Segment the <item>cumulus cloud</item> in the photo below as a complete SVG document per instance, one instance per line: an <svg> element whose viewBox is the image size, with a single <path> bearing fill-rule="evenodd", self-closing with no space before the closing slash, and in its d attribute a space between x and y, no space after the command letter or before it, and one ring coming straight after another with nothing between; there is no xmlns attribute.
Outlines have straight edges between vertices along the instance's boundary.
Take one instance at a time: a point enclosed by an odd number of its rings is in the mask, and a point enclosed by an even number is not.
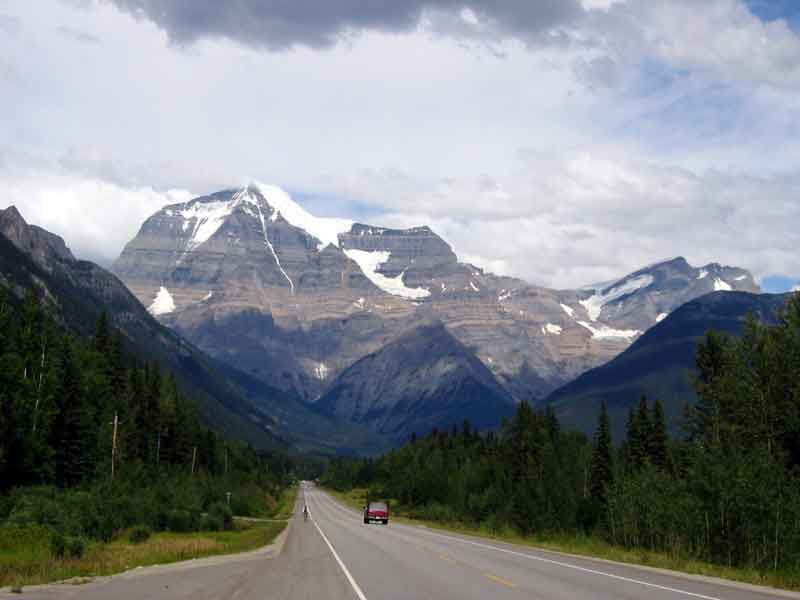
<svg viewBox="0 0 800 600"><path fill-rule="evenodd" d="M16 157L5 163L0 163L0 209L15 205L27 221L62 236L78 258L96 261L107 266L118 256L126 243L135 235L145 218L163 206L189 200L193 195L183 190L159 190L144 186L126 186L62 169L56 165L36 164L21 165Z"/></svg>
<svg viewBox="0 0 800 600"><path fill-rule="evenodd" d="M655 54L677 68L708 70L731 80L766 84L780 88L791 89L800 88L800 37L789 26L786 20L779 19L764 23L750 11L747 5L739 0L708 0L699 5L695 0L677 0L670 2L656 2L640 0L634 4L637 19L643 24L643 36Z"/></svg>
<svg viewBox="0 0 800 600"><path fill-rule="evenodd" d="M751 269L758 278L774 273L797 273L800 235L794 224L800 221L800 178L785 175L757 176L715 171L701 173L627 158L611 158L599 148L597 153L526 154L512 175L425 179L398 171L362 172L341 179L328 177L318 181L319 189L345 197L369 198L369 215L346 203L331 214L377 225L403 227L427 224L451 244L461 259L500 275L516 276L533 283L558 288L575 287L620 276L654 261L681 255L696 265L715 261ZM15 204L29 220L64 236L79 256L109 264L135 234L143 220L164 205L187 200L194 195L182 190L159 190L137 184L113 182L86 171L73 171L62 163L21 168L0 168L1 206ZM319 207L321 201L312 194L304 201ZM228 185L240 185L245 180L232 178Z"/></svg>
<svg viewBox="0 0 800 600"><path fill-rule="evenodd" d="M116 5L138 17L149 19L165 30L176 42L189 42L206 37L223 37L258 47L280 50L300 45L316 48L332 46L346 36L365 31L396 33L414 31L424 21L454 21L465 26L464 32L484 24L484 28L499 29L513 35L534 35L578 18L584 10L578 0L382 0L367 2L356 0L334 0L323 2L315 0L235 0L228 2L213 0L112 0Z"/></svg>
<svg viewBox="0 0 800 600"><path fill-rule="evenodd" d="M485 176L470 180L415 181L410 175L392 172L359 174L342 182L341 192L351 196L361 189L386 209L385 221L392 225L409 226L427 223L451 242L460 256L492 271L517 276L536 283L558 287L571 287L613 278L660 259L681 255L698 265L716 261L749 268L757 275L798 272L796 248L800 246L800 235L793 224L800 221L800 180L789 175L761 176L715 171L699 172L624 158L609 158L599 149L598 153L567 153L562 155L528 154L513 176L493 178ZM326 187L335 188L335 183L329 180Z"/></svg>
<svg viewBox="0 0 800 600"><path fill-rule="evenodd" d="M12 3L17 15L0 21L21 34L0 36L0 112L0 205L19 204L28 217L66 236L80 255L108 262L148 214L171 199L173 187L207 193L254 177L293 190L317 212L392 225L429 224L453 244L459 255L488 269L552 286L575 286L620 275L647 262L682 253L695 264L717 260L751 268L757 275L782 274L796 279L798 188L797 167L800 162L800 105L797 100L798 36L781 20L763 21L737 0L586 0L575 2L417 0L314 2L172 0L44 1ZM52 33L60 28L102 39L102 47ZM22 152L45 158L21 168L14 156Z"/></svg>
<svg viewBox="0 0 800 600"><path fill-rule="evenodd" d="M765 22L758 18L742 0L674 0L666 3L649 0L449 0L390 0L363 3L357 0L339 0L322 3L312 0L236 0L230 3L213 0L111 0L117 7L139 18L152 21L178 43L189 43L205 38L224 38L266 50L284 50L297 46L328 48L366 32L405 33L421 30L448 37L485 41L496 56L506 55L490 43L516 39L533 47L554 46L578 48L589 51L589 55L576 58L574 68L578 77L592 87L609 86L620 80L623 67L638 68L645 57L660 60L677 68L707 71L727 79L765 84L788 89L800 88L800 40L784 19Z"/></svg>

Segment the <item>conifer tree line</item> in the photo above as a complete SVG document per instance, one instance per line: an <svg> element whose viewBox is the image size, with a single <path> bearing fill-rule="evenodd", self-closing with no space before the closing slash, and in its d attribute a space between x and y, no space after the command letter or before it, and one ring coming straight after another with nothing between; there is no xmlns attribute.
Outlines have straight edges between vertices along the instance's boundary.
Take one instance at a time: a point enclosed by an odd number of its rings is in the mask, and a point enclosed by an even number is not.
<svg viewBox="0 0 800 600"><path fill-rule="evenodd" d="M51 315L47 303L31 293L23 303L0 288L0 523L28 501L26 490L38 489L30 494L59 502L61 491L82 490L109 498L115 494L144 495L147 489L161 486L157 503L162 509L202 511L225 497L225 490L248 485L250 497L276 497L288 480L291 465L284 455L259 453L244 445L227 441L203 426L196 415L191 401L182 394L172 374L163 372L157 363L140 364L126 351L124 336L112 326L106 313L102 314L90 339L78 337L65 330ZM155 526L166 517L138 513L129 519L148 521ZM196 498L164 490L180 486L185 491L196 486ZM106 529L104 536L114 534Z"/></svg>
<svg viewBox="0 0 800 600"><path fill-rule="evenodd" d="M497 531L512 528L521 533L542 536L589 535L626 548L660 551L682 559L697 559L725 565L800 574L800 308L800 296L794 294L774 325L768 326L750 317L742 337L709 332L697 347L696 405L685 407L684 421L669 429L661 401L642 397L638 407L630 411L624 439L615 445L611 436L607 407L602 405L594 438L562 430L552 410L535 411L526 403L520 404L516 413L497 433L477 434L468 423L450 432L435 431L422 439L414 436L406 446L375 460L339 460L331 463L322 481L337 489L368 488L371 496L389 498L412 516L434 520L457 521Z"/></svg>

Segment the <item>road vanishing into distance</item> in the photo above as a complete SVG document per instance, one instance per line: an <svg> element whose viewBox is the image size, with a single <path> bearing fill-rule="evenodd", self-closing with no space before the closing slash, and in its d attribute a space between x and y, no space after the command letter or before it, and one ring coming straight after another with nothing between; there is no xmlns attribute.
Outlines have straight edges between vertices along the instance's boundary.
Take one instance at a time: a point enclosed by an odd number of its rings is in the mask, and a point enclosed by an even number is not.
<svg viewBox="0 0 800 600"><path fill-rule="evenodd" d="M796 598L800 595L689 577L602 561L576 558L524 547L434 531L426 528L393 523L388 526L364 525L360 514L338 503L328 494L304 482L298 502L298 510L282 546L240 556L205 559L177 565L142 569L80 586L47 586L25 589L22 598L33 599L74 598L84 600L143 600L147 599L222 600L478 600L493 599L574 600L581 599L604 600L637 599L658 600L773 600L779 597ZM304 523L301 512L304 497L313 518ZM1 594L2 598L21 597Z"/></svg>

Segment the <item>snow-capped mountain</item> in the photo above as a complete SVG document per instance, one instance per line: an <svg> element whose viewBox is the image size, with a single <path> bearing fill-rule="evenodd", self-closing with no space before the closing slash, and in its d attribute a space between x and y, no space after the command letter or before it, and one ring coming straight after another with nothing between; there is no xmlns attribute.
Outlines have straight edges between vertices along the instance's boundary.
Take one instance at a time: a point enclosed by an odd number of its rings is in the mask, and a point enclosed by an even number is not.
<svg viewBox="0 0 800 600"><path fill-rule="evenodd" d="M433 320L443 323L449 333L476 355L515 399L540 398L562 384L619 354L646 330L688 300L718 289L759 291L748 271L714 264L695 269L680 257L652 265L613 282L574 290L556 290L530 285L518 279L496 276L460 261L449 245L426 226L399 230L310 215L279 188L255 183L166 207L148 219L114 265L114 270L152 313L207 351L279 388L295 390L312 403L351 365L377 351L409 329Z"/></svg>

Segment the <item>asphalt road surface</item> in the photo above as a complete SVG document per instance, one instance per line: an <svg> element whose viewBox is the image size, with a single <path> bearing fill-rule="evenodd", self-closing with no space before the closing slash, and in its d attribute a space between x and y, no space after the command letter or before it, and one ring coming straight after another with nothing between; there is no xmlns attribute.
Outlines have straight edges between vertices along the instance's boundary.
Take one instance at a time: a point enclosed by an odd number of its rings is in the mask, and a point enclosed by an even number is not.
<svg viewBox="0 0 800 600"><path fill-rule="evenodd" d="M236 557L217 558L185 564L138 570L82 586L49 586L25 590L24 599L79 598L83 600L143 600L147 599L316 600L447 600L524 599L542 600L611 599L684 600L773 600L779 597L800 598L800 594L793 594L681 576L602 561L577 558L394 523L387 526L363 524L360 514L341 505L327 494L305 483L297 506L301 508L304 495L312 518L305 523L299 510L290 528L281 552L276 548Z"/></svg>

